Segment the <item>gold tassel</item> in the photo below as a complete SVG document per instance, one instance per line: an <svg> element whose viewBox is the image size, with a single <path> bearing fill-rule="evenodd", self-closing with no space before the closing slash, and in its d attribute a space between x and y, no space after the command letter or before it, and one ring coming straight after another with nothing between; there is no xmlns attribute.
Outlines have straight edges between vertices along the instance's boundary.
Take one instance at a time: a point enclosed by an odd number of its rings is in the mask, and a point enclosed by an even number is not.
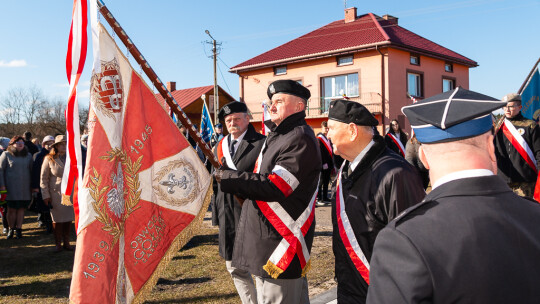
<svg viewBox="0 0 540 304"><path fill-rule="evenodd" d="M61 204L67 206L71 206L73 205L71 201L70 196L69 196L62 194Z"/></svg>
<svg viewBox="0 0 540 304"><path fill-rule="evenodd" d="M311 266L311 259L309 259L302 271L302 277L305 277L308 271L310 270Z"/></svg>
<svg viewBox="0 0 540 304"><path fill-rule="evenodd" d="M263 269L274 279L277 279L280 274L283 273L283 270L279 268L273 263L272 263L269 259L264 267L263 265Z"/></svg>

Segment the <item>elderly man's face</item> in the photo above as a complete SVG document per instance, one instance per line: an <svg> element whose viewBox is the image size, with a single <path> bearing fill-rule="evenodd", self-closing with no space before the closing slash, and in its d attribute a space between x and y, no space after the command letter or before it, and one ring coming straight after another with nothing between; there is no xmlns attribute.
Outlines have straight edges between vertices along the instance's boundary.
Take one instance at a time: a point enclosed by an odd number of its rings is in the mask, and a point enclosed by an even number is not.
<svg viewBox="0 0 540 304"><path fill-rule="evenodd" d="M504 113L506 118L512 118L517 115L521 111L522 107L520 103L518 102L508 102L506 106L503 107Z"/></svg>
<svg viewBox="0 0 540 304"><path fill-rule="evenodd" d="M304 110L305 106L303 100L299 97L287 94L281 93L277 93L272 96L271 104L269 108L270 117L272 122L278 125L284 120L291 115Z"/></svg>
<svg viewBox="0 0 540 304"><path fill-rule="evenodd" d="M249 124L249 116L245 113L234 113L227 115L225 118L225 123L228 131L234 138L238 138L247 128Z"/></svg>
<svg viewBox="0 0 540 304"><path fill-rule="evenodd" d="M348 124L347 124L333 120L328 120L328 132L327 136L331 141L333 146L334 154L342 156L345 159L347 159L345 155L347 150L351 143L350 137L350 133L348 129Z"/></svg>

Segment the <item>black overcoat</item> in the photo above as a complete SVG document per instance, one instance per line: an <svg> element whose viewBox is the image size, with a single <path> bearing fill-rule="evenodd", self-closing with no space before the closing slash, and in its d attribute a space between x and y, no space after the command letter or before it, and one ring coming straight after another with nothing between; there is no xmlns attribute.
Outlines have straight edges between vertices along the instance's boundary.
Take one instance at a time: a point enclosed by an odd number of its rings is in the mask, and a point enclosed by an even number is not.
<svg viewBox="0 0 540 304"><path fill-rule="evenodd" d="M266 278L271 278L263 268L271 255L283 238L262 213L254 200L259 200L269 202L278 202L295 221L308 206L313 195L317 188L321 166L321 159L318 142L312 129L305 123L305 112L299 112L286 118L268 134L259 173L252 173L229 170L223 172L221 183L221 189L228 193L237 193L244 197L248 198L244 204L236 235L232 266L248 271L252 274ZM269 178L276 166L282 166L298 180L298 185L290 195L285 195ZM301 277L302 271L298 257L296 255L289 266L277 279L295 279ZM315 222L313 222L305 237L307 247L310 253L314 235Z"/></svg>
<svg viewBox="0 0 540 304"><path fill-rule="evenodd" d="M350 164L348 160L344 165L342 177L342 191L345 204L345 210L355 236L366 258L370 261L375 239L380 230L401 212L409 207L421 202L425 195L421 180L415 169L402 157L388 149L383 138L377 135L373 139L374 143L349 177L346 173ZM364 303L366 298L368 286L355 267L344 245L339 232L336 215L336 203L333 203L332 210L333 234L333 250L335 257L335 273L338 285L337 295L338 303Z"/></svg>
<svg viewBox="0 0 540 304"><path fill-rule="evenodd" d="M427 195L424 202L409 209L380 232L377 238L372 258L368 303L539 303L540 291L540 204L517 196L499 176L485 176L459 179L442 184Z"/></svg>
<svg viewBox="0 0 540 304"><path fill-rule="evenodd" d="M508 183L536 182L537 178L537 173L530 167L504 134L500 128L494 138L495 152L497 160L498 172L496 173ZM521 135L533 153L534 157L533 161L540 163L540 129L536 122L532 120L528 120L519 113L519 114L509 120Z"/></svg>
<svg viewBox="0 0 540 304"><path fill-rule="evenodd" d="M233 194L222 192L218 183L217 186L216 195L212 209L214 219L216 219L219 226L219 255L228 261L232 260L233 249L236 229L240 218L242 207ZM265 136L255 131L254 127L250 124L232 159L238 171L253 172L256 160L264 143ZM221 146L224 138L219 143ZM217 152L217 145L214 150Z"/></svg>

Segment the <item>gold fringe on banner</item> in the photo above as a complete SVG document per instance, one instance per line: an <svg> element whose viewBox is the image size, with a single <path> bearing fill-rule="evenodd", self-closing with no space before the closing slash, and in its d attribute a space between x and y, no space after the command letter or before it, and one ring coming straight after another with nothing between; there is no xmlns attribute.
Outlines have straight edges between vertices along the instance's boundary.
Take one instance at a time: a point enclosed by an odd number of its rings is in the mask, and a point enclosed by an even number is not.
<svg viewBox="0 0 540 304"><path fill-rule="evenodd" d="M203 221L206 212L210 203L213 192L212 184L213 183L212 178L205 196L203 204L197 216L193 220L174 240L156 268L156 269L147 281L141 288L137 294L135 295L132 303L143 303L145 296L151 292L160 276L174 256L193 236L197 234Z"/></svg>

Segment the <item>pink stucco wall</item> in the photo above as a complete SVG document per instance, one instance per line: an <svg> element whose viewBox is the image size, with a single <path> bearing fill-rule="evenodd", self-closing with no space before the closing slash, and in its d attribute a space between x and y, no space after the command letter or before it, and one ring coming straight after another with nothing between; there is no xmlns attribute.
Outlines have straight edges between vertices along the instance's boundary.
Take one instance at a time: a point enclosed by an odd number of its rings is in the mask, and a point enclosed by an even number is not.
<svg viewBox="0 0 540 304"><path fill-rule="evenodd" d="M261 104L263 100L267 99L266 90L269 84L276 80L282 79L301 80L303 85L311 91L310 110L308 116L308 122L317 133L320 129L320 122L324 115L313 109L318 107L321 94L321 78L331 76L358 72L359 78L359 96L351 99L365 104L378 105L369 109L380 115L382 111L380 104L382 103L381 62L381 54L376 49L353 54L353 65L337 66L336 56L295 63L287 64L287 74L275 76L272 67L241 73L239 78L240 96L253 114L253 121L261 121ZM421 56L419 66L410 64L410 52L391 48L386 48L381 50L384 55L385 96L386 102L384 126L380 125L380 131L386 129L392 119L397 118L405 124L405 129L409 132L411 127L401 113L401 107L411 103L407 96L407 71L409 70L423 73L424 97L428 97L442 92L442 76L455 79L456 86L461 86L468 89L469 83L469 67L453 63L453 73L444 72L444 60Z"/></svg>

